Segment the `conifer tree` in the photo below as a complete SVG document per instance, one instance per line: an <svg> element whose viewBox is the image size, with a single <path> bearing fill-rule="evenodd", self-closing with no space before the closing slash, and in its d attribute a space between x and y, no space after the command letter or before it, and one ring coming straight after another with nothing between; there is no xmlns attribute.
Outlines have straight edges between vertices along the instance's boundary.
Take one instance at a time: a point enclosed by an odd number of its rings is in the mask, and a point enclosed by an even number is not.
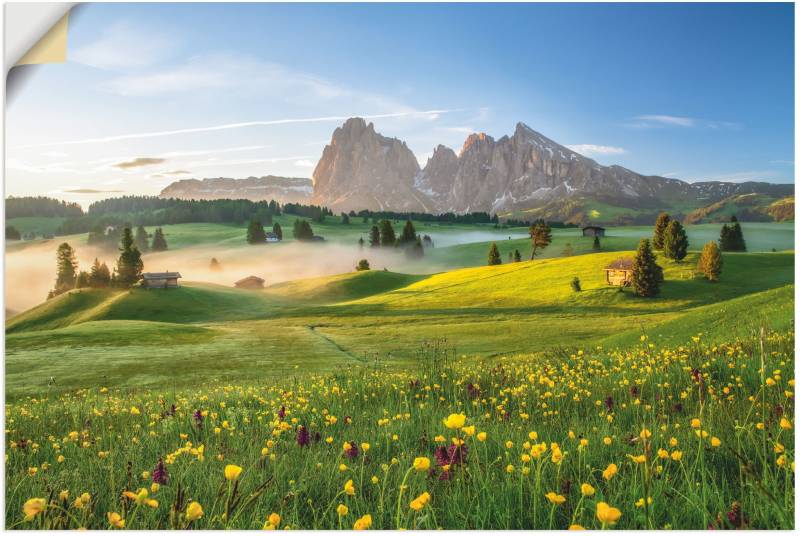
<svg viewBox="0 0 800 536"><path fill-rule="evenodd" d="M152 251L167 251L168 247L163 231L161 227L158 227L154 232L151 248Z"/></svg>
<svg viewBox="0 0 800 536"><path fill-rule="evenodd" d="M723 263L720 249L716 241L712 241L705 244L702 250L700 257L698 261L697 270L703 274L707 280L714 282L718 281L722 268Z"/></svg>
<svg viewBox="0 0 800 536"><path fill-rule="evenodd" d="M388 220L385 219L380 221L380 242L381 246L386 247L394 246L396 243L396 238L392 223Z"/></svg>
<svg viewBox="0 0 800 536"><path fill-rule="evenodd" d="M349 215L343 212L341 215L341 223L346 225L349 224L350 224L350 220Z"/></svg>
<svg viewBox="0 0 800 536"><path fill-rule="evenodd" d="M572 256L574 255L574 251L571 245L571 243L567 243L562 251L561 256L566 257Z"/></svg>
<svg viewBox="0 0 800 536"><path fill-rule="evenodd" d="M540 220L529 227L529 234L531 238L532 247L531 256L531 260L533 260L538 250L545 249L552 241L552 236L550 227L542 220Z"/></svg>
<svg viewBox="0 0 800 536"><path fill-rule="evenodd" d="M210 262L209 269L214 272L218 272L222 271L222 266L220 262L219 262L217 258L213 257Z"/></svg>
<svg viewBox="0 0 800 536"><path fill-rule="evenodd" d="M492 243L489 250L488 256L488 260L487 264L490 266L503 264L502 263L501 257L496 243Z"/></svg>
<svg viewBox="0 0 800 536"><path fill-rule="evenodd" d="M741 227L735 215L730 218L732 223L731 230L731 241L732 251L746 251L746 245Z"/></svg>
<svg viewBox="0 0 800 536"><path fill-rule="evenodd" d="M116 281L118 285L124 288L128 288L136 284L141 278L143 267L143 263L141 259L141 254L134 244L133 236L130 228L126 227L123 232L120 248L120 255L117 262L116 275Z"/></svg>
<svg viewBox="0 0 800 536"><path fill-rule="evenodd" d="M145 229L141 224L137 228L135 237L134 244L139 250L141 252L145 252L149 250L148 235Z"/></svg>
<svg viewBox="0 0 800 536"><path fill-rule="evenodd" d="M684 228L676 219L669 222L663 237L663 250L666 257L675 261L680 261L686 257L688 246L688 239Z"/></svg>
<svg viewBox="0 0 800 536"><path fill-rule="evenodd" d="M262 224L259 220L255 219L251 219L248 226L247 233L247 242L252 245L255 244L264 244L266 240L266 234Z"/></svg>
<svg viewBox="0 0 800 536"><path fill-rule="evenodd" d="M398 241L400 245L413 244L417 238L415 229L411 220L407 220L401 233L401 235Z"/></svg>
<svg viewBox="0 0 800 536"><path fill-rule="evenodd" d="M282 233L282 229L279 223L275 222L273 226L273 232L277 237L281 241L283 237Z"/></svg>
<svg viewBox="0 0 800 536"><path fill-rule="evenodd" d="M76 279L75 286L76 289L86 288L90 286L90 276L88 272L84 271L80 271Z"/></svg>
<svg viewBox="0 0 800 536"><path fill-rule="evenodd" d="M90 270L89 279L89 286L96 288L102 288L110 286L111 275L108 267L105 262L101 263L96 257Z"/></svg>
<svg viewBox="0 0 800 536"><path fill-rule="evenodd" d="M594 239L592 249L595 251L600 251L601 249L601 244L598 236L595 236Z"/></svg>
<svg viewBox="0 0 800 536"><path fill-rule="evenodd" d="M57 295L65 292L75 287L77 275L77 263L74 249L66 242L59 245L57 252L57 275L55 287L51 295Z"/></svg>
<svg viewBox="0 0 800 536"><path fill-rule="evenodd" d="M521 255L518 249L515 249L514 254L514 262L521 262Z"/></svg>
<svg viewBox="0 0 800 536"><path fill-rule="evenodd" d="M363 238L364 237L360 237L358 241L359 246L359 250L363 250L365 242Z"/></svg>
<svg viewBox="0 0 800 536"><path fill-rule="evenodd" d="M664 235L671 220L669 215L662 211L657 218L655 225L652 244L653 249L658 250L662 250L664 247Z"/></svg>
<svg viewBox="0 0 800 536"><path fill-rule="evenodd" d="M380 232L377 226L373 225L370 230L369 243L370 247L375 248L380 246Z"/></svg>
<svg viewBox="0 0 800 536"><path fill-rule="evenodd" d="M648 239L641 239L637 251L634 261L632 280L634 291L636 295L646 297L652 297L658 295L662 278L660 268L656 263L654 254L652 250Z"/></svg>
<svg viewBox="0 0 800 536"><path fill-rule="evenodd" d="M414 242L411 246L405 248L405 253L408 258L414 259L418 259L424 257L424 248L421 241L417 236Z"/></svg>

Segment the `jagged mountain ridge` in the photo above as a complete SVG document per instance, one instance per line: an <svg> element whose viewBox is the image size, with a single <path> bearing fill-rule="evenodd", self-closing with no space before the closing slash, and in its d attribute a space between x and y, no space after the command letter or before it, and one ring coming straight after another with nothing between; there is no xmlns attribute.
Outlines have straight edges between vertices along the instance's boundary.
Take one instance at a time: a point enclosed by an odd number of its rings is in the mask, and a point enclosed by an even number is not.
<svg viewBox="0 0 800 536"><path fill-rule="evenodd" d="M296 177L282 177L269 175L261 177L250 177L243 179L224 178L184 179L171 183L160 192L159 196L163 198L194 199L200 200L223 199L246 199L254 201L267 200L274 200L280 203L303 203L309 200L313 191L312 179Z"/></svg>
<svg viewBox="0 0 800 536"><path fill-rule="evenodd" d="M373 125L360 118L351 118L335 131L314 172L314 201L338 211L359 209L459 213L477 211L512 213L590 199L624 207L656 210L678 204L700 207L733 195L749 193L767 193L778 196L791 195L794 186L763 183L687 182L672 178L642 175L620 166L604 166L550 139L521 123L517 124L514 134L496 139L483 133L470 134L458 154L440 144L421 170L406 143L376 133ZM586 218L574 209L568 218Z"/></svg>

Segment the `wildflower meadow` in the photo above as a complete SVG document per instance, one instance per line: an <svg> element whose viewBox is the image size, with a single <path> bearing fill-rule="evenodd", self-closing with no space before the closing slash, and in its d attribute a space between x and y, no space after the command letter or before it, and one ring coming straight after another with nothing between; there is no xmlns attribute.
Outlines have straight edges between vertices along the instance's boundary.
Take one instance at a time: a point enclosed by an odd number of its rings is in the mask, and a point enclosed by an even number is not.
<svg viewBox="0 0 800 536"><path fill-rule="evenodd" d="M794 337L792 331L763 333L724 343L705 342L702 333L681 346L661 347L643 336L639 344L625 351L594 348L511 358L477 359L440 352L421 357L416 367L394 372L377 363L325 375L308 373L277 382L206 386L184 391L124 391L99 387L46 398L28 398L9 403L6 409L6 520L8 528L51 529L262 529L670 529L793 528L794 511Z"/></svg>

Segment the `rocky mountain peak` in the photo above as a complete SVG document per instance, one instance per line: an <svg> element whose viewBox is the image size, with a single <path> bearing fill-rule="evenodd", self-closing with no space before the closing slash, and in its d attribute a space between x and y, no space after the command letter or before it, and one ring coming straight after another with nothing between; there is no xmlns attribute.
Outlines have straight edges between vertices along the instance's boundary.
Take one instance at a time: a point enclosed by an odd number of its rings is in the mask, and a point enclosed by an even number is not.
<svg viewBox="0 0 800 536"><path fill-rule="evenodd" d="M471 147L478 145L491 145L494 143L494 139L486 134L482 132L480 133L474 133L469 135L466 139L462 147L460 154L461 155L465 154Z"/></svg>

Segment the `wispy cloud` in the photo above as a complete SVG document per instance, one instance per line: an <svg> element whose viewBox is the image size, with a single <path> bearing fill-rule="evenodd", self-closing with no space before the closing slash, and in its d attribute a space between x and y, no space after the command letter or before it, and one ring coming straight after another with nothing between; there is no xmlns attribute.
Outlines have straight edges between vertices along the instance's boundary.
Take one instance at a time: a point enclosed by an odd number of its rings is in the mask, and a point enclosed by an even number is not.
<svg viewBox="0 0 800 536"><path fill-rule="evenodd" d="M191 174L191 172L186 170L171 170L173 171L169 171L163 172L163 175L173 176L178 175L187 174Z"/></svg>
<svg viewBox="0 0 800 536"><path fill-rule="evenodd" d="M575 145L567 145L566 147L573 151L585 156L600 155L617 155L626 154L626 149L619 147L590 144L577 144Z"/></svg>
<svg viewBox="0 0 800 536"><path fill-rule="evenodd" d="M48 143L21 145L13 147L13 149L100 143L105 143L125 140L149 138L196 133L253 127L305 123L340 122L356 116L366 119L376 119L410 117L422 117L459 111L458 109L447 110L406 111L378 114L356 114L333 116L283 119L234 123L210 126L127 134Z"/></svg>
<svg viewBox="0 0 800 536"><path fill-rule="evenodd" d="M78 188L76 189L69 189L63 190L64 193L85 194L113 193L120 193L125 191L123 190L104 190L88 188Z"/></svg>
<svg viewBox="0 0 800 536"><path fill-rule="evenodd" d="M140 157L132 160L118 163L112 166L121 169L127 169L160 164L166 161L164 158Z"/></svg>
<svg viewBox="0 0 800 536"><path fill-rule="evenodd" d="M77 48L69 52L68 61L82 64L106 70L126 70L152 65L164 59L175 48L175 41L166 32L162 33L146 27L137 27L125 22L120 22L107 27L97 40Z"/></svg>
<svg viewBox="0 0 800 536"><path fill-rule="evenodd" d="M300 167L315 167L316 164L312 161L308 159L302 159L295 161L294 165Z"/></svg>
<svg viewBox="0 0 800 536"><path fill-rule="evenodd" d="M717 181L738 183L751 181L758 182L781 182L776 180L778 173L772 170L754 170L750 171L724 172L702 175L691 179L691 182Z"/></svg>
<svg viewBox="0 0 800 536"><path fill-rule="evenodd" d="M691 117L662 114L647 114L633 117L629 122L625 123L625 127L639 129L666 128L707 129L715 130L718 129L737 130L741 128L741 124L735 122L710 120Z"/></svg>

